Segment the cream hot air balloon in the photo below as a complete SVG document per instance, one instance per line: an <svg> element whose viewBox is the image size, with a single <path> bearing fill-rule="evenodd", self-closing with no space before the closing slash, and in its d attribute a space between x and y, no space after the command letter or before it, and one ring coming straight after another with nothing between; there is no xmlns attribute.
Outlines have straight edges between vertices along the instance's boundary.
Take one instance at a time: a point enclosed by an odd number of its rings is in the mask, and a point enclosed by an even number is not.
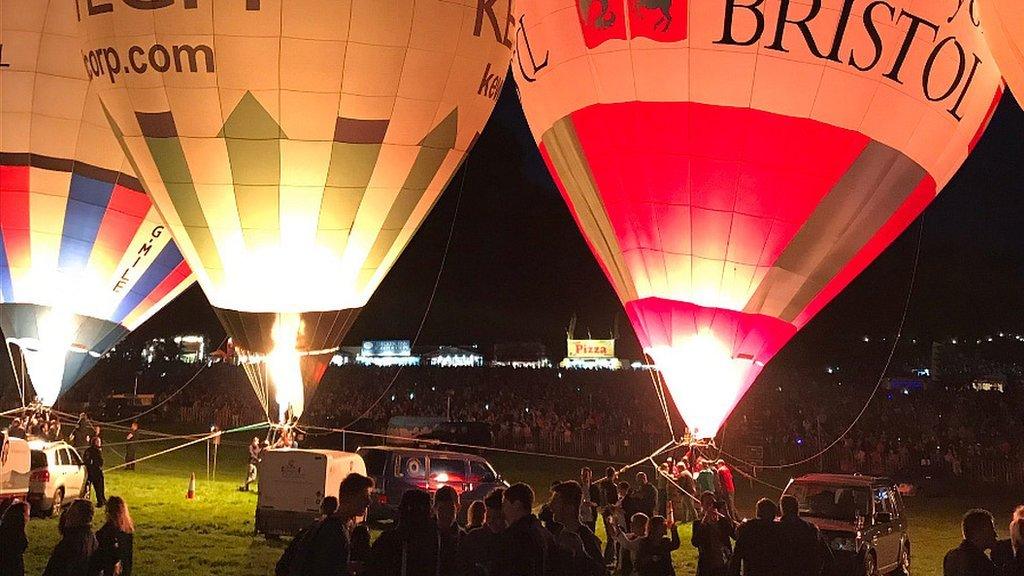
<svg viewBox="0 0 1024 576"><path fill-rule="evenodd" d="M514 62L524 110L536 141L576 221L624 305L641 342L662 373L672 398L695 438L712 438L765 365L797 332L899 235L952 177L979 138L1001 94L999 74L977 25L948 2L841 0L519 0L521 15Z"/></svg>
<svg viewBox="0 0 1024 576"><path fill-rule="evenodd" d="M482 129L497 99L508 65L514 28L510 0L186 0L154 2L94 1L80 5L86 68L105 86L101 98L125 148L227 330L265 408L276 400L279 416L298 416L350 325L427 214Z"/></svg>
<svg viewBox="0 0 1024 576"><path fill-rule="evenodd" d="M962 3L961 9L982 26L986 39L1008 85L1018 101L1024 101L1024 3L1017 0L970 0Z"/></svg>
<svg viewBox="0 0 1024 576"><path fill-rule="evenodd" d="M145 321L195 280L133 172L107 122L81 61L74 3L37 0L0 0L0 324L9 347L19 347L35 392L44 404L51 405L130 331Z"/></svg>

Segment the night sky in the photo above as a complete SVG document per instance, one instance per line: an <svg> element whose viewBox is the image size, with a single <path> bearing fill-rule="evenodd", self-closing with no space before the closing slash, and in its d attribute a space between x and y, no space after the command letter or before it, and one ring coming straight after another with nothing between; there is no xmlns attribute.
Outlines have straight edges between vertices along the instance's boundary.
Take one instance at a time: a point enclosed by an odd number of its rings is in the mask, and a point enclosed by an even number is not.
<svg viewBox="0 0 1024 576"><path fill-rule="evenodd" d="M419 344L479 344L486 347L496 342L542 341L554 358L564 354L565 329L573 315L578 317L577 336L607 337L618 323L620 356L637 357L640 349L616 296L598 268L547 173L529 133L510 78L482 137L416 236L365 309L343 344L358 345L363 339L413 339L435 282L449 230L453 230L450 251ZM1010 95L1006 97L981 143L951 183L918 221L790 344L790 350L806 350L866 334L889 334L896 328L907 292L918 235L922 231L920 266L905 333L921 338L1024 329L1022 286L1024 245L1019 236L1024 222L1024 114ZM203 331L219 341L224 334L198 286L193 287L130 337L129 345L139 345L145 338L189 331Z"/></svg>

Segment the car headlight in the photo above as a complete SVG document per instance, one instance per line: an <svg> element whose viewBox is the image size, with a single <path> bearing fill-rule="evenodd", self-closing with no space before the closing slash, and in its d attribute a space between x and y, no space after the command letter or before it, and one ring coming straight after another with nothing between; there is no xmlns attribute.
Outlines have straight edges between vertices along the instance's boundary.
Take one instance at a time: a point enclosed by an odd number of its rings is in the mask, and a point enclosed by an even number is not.
<svg viewBox="0 0 1024 576"><path fill-rule="evenodd" d="M831 541L831 548L836 551L856 552L857 548L856 540L852 538L836 538Z"/></svg>

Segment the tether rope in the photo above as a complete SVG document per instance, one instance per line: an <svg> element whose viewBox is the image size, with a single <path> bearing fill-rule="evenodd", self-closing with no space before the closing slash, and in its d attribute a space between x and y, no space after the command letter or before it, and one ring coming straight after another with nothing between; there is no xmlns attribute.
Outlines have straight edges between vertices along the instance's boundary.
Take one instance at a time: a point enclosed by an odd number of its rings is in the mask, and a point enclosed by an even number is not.
<svg viewBox="0 0 1024 576"><path fill-rule="evenodd" d="M429 298L411 346L415 346L419 339L431 309L444 271L457 222L465 185L470 166L470 156L467 154L451 223L440 264ZM389 383L381 393L362 414L343 427L347 429L363 419L375 409L395 384L404 367L400 365Z"/></svg>
<svg viewBox="0 0 1024 576"><path fill-rule="evenodd" d="M924 227L924 216L922 215L919 221L919 228L912 272L904 305L898 326L884 366L871 393L868 397L860 411L848 427L831 443L813 455L792 463L777 465L756 465L743 460L726 452L722 452L734 460L750 467L756 472L757 469L770 470L781 470L801 466L821 457L841 442L856 426L867 411L882 385L893 359L902 335L912 300L918 270Z"/></svg>
<svg viewBox="0 0 1024 576"><path fill-rule="evenodd" d="M104 469L104 472L115 470L134 464L155 458L214 438L220 436L260 429L268 425L263 422L251 424L224 431L217 431L205 434L200 437L184 443L134 460L110 467Z"/></svg>

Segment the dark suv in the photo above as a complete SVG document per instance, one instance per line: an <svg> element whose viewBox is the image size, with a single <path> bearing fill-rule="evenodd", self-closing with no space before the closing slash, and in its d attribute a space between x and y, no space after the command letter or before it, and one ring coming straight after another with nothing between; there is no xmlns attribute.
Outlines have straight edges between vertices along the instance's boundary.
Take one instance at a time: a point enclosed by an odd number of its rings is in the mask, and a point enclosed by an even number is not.
<svg viewBox="0 0 1024 576"><path fill-rule="evenodd" d="M374 497L369 510L369 520L376 522L393 520L402 495L408 490L418 488L433 492L445 485L451 486L461 495L463 516L471 501L482 500L495 487L508 487L487 460L478 455L447 451L407 447L385 446L360 447L357 451L364 461L368 475L375 481Z"/></svg>
<svg viewBox="0 0 1024 576"><path fill-rule="evenodd" d="M906 514L902 498L895 484L887 478L853 475L831 474L810 474L792 480L784 493L796 497L800 506L800 516L818 527L827 539L835 557L834 574L862 576L878 576L886 574L909 575L911 545L908 533Z"/></svg>

